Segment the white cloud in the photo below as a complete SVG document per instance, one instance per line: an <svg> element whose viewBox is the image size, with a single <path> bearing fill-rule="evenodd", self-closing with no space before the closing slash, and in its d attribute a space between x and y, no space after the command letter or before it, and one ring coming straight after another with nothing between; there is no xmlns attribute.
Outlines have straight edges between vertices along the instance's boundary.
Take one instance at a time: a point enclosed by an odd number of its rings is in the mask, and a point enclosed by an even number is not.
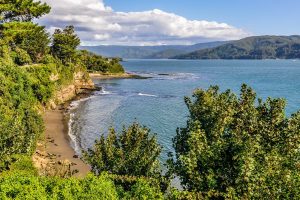
<svg viewBox="0 0 300 200"><path fill-rule="evenodd" d="M94 35L94 37L95 39L100 41L104 41L110 38L110 35L108 34L98 34Z"/></svg>
<svg viewBox="0 0 300 200"><path fill-rule="evenodd" d="M249 35L241 29L236 28L225 23L212 22L203 20L189 20L181 16L163 11L158 9L140 12L116 12L110 7L106 6L102 0L43 0L52 7L51 13L42 18L41 22L51 30L55 27L63 27L67 25L74 25L80 37L84 44L96 45L101 44L148 45L163 44L190 44L200 42L218 40L227 40L238 39Z"/></svg>

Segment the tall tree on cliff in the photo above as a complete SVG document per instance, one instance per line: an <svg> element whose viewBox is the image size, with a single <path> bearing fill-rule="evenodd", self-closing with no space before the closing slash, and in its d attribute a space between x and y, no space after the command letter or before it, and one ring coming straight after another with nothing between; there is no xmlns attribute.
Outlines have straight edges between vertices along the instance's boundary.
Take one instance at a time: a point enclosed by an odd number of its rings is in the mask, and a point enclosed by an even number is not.
<svg viewBox="0 0 300 200"><path fill-rule="evenodd" d="M53 55L58 58L65 64L74 60L76 55L76 49L79 45L80 44L80 40L78 36L76 34L73 26L67 26L66 28L62 30L60 29L56 29L53 35L53 39L51 49Z"/></svg>

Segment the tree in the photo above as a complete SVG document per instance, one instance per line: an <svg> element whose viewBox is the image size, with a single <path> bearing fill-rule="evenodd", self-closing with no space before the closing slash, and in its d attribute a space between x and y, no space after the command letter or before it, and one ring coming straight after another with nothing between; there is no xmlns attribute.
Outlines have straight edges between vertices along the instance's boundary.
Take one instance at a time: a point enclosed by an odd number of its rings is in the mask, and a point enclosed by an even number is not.
<svg viewBox="0 0 300 200"><path fill-rule="evenodd" d="M135 123L127 128L127 129L123 128L122 134L117 135L114 129L111 129L106 139L102 134L101 139L95 142L94 149L90 149L83 154L84 159L91 165L92 171L98 174L104 172L108 172L112 174L136 176L153 177L157 178L160 174L158 157L161 152L161 146L156 142L156 137L150 135L150 130L145 127L141 127L139 124Z"/></svg>
<svg viewBox="0 0 300 200"><path fill-rule="evenodd" d="M229 90L220 93L218 87L211 87L207 90L198 89L194 93L192 99L186 97L185 101L190 113L186 128L177 129L177 134L173 141L177 159L171 161L170 170L175 172L180 177L182 185L189 191L198 192L220 198L239 199L296 199L300 197L300 149L300 111L289 118L285 117L285 101L281 99L274 99L268 98L264 103L260 98L256 104L256 93L247 86L243 84L239 98Z"/></svg>
<svg viewBox="0 0 300 200"><path fill-rule="evenodd" d="M3 24L0 30L2 30L1 36L3 39L11 48L14 52L18 48L22 49L28 53L31 59L34 63L41 61L43 57L47 54L49 50L48 46L50 42L49 38L49 34L46 32L45 27L35 24L31 22L12 22Z"/></svg>
<svg viewBox="0 0 300 200"><path fill-rule="evenodd" d="M45 3L41 3L41 1L27 0L1 0L0 9L0 22L2 23L12 21L24 21L28 22L34 19L34 18L38 18L45 14L49 13L51 8Z"/></svg>
<svg viewBox="0 0 300 200"><path fill-rule="evenodd" d="M118 58L113 58L111 59L103 57L87 51L85 50L82 50L78 51L78 57L81 63L85 68L91 71L94 71L104 73L124 73L124 71L125 71L123 67L120 63L120 59Z"/></svg>
<svg viewBox="0 0 300 200"><path fill-rule="evenodd" d="M64 63L70 62L75 59L76 52L76 48L78 47L80 43L80 39L79 38L76 34L73 26L67 26L63 31L59 29L56 29L53 35L53 39L51 49L53 55L58 58L62 60L63 64Z"/></svg>

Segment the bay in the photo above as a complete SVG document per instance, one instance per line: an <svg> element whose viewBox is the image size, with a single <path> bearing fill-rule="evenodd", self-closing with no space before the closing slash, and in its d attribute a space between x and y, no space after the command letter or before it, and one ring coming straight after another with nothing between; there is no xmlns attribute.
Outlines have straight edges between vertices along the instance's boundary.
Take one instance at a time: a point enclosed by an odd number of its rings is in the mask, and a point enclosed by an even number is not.
<svg viewBox="0 0 300 200"><path fill-rule="evenodd" d="M136 121L150 128L152 132L157 134L158 141L163 147L163 153L160 160L166 160L168 151L173 151L172 144L172 138L175 136L177 127L185 127L188 114L187 109L184 103L184 96L191 96L193 92L196 88L207 88L211 85L219 85L221 91L229 89L238 94L242 84L245 83L252 87L257 93L258 97L265 99L269 96L274 98L281 97L287 99L287 115L297 111L300 107L300 60L127 60L122 63L126 71L150 78L146 79L113 79L103 80L95 79L94 82L103 89L87 99L78 102L74 102L69 125L69 134L72 140L72 145L79 154L82 149L92 148L95 140L99 138L101 134L107 134L109 128L114 127L118 130Z"/></svg>

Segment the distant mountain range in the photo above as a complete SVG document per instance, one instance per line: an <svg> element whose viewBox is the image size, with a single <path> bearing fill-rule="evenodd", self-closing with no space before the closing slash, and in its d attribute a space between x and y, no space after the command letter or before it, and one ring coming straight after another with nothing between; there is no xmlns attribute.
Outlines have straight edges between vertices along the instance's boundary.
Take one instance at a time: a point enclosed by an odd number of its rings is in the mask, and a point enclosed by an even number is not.
<svg viewBox="0 0 300 200"><path fill-rule="evenodd" d="M80 49L83 49L108 57L134 58L139 59L137 58L154 59L165 59L177 56L178 55L186 54L197 50L216 47L225 44L229 42L225 41L218 41L216 42L201 43L193 45L172 45L150 46L116 46L112 45L90 46L81 46Z"/></svg>
<svg viewBox="0 0 300 200"><path fill-rule="evenodd" d="M172 57L176 59L300 59L300 36L257 36L245 38L240 40L234 41L212 48L204 49L195 51L190 53Z"/></svg>

